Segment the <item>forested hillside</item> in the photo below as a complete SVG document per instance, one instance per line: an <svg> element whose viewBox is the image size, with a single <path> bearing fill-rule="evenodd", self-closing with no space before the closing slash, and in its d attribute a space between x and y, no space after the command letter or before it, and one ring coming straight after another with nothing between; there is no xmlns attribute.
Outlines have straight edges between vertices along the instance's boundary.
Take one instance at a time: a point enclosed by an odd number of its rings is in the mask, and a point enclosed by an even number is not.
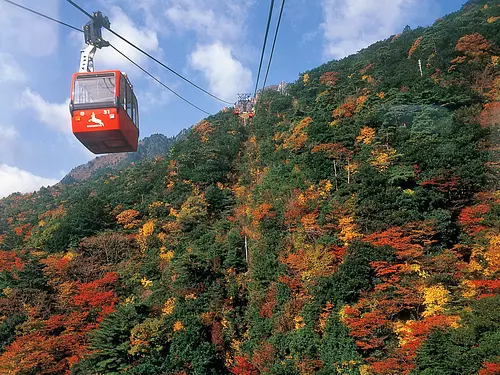
<svg viewBox="0 0 500 375"><path fill-rule="evenodd" d="M333 61L301 75L284 96L272 91L263 92L256 106L256 116L245 124L230 112L221 112L200 122L174 143L168 154L121 169L107 169L78 184L60 185L27 195L13 194L0 203L0 374L110 374L361 375L500 375L500 193L499 178L500 102L500 5L499 1L469 1L461 11L444 17L428 28L408 29L343 60Z"/></svg>

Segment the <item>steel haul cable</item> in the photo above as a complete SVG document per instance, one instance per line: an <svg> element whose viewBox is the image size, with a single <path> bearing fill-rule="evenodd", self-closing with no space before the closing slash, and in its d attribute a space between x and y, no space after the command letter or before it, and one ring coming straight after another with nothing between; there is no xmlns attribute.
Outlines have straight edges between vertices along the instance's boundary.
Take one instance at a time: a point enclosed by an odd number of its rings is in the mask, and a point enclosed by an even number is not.
<svg viewBox="0 0 500 375"><path fill-rule="evenodd" d="M266 44L272 16L274 5L274 0L271 0L271 2L268 19L266 29L263 45L260 61L256 82L254 94L254 98L256 96L261 69L265 51Z"/></svg>
<svg viewBox="0 0 500 375"><path fill-rule="evenodd" d="M182 100L204 113L210 116L210 113L202 109L170 88L138 64L115 47L110 44L110 45L115 51L121 55L138 68L157 82ZM54 22L72 29L79 32L83 32L83 30L68 24L46 15L31 9L16 3L10 0L3 0L12 5L27 11Z"/></svg>
<svg viewBox="0 0 500 375"><path fill-rule="evenodd" d="M150 54L134 44L128 40L124 37L120 35L110 28L105 28L110 32L117 37L130 45L154 61L164 68L168 70L177 76L195 87L210 96L224 103L229 104L233 104L233 103L220 98L199 86L187 78L186 78L169 67L165 64L160 61ZM94 17L73 1L71 0L65 0L72 5L84 14L90 18Z"/></svg>
<svg viewBox="0 0 500 375"><path fill-rule="evenodd" d="M263 85L262 86L262 90L264 90L267 80L274 52L278 33L284 8L285 2L285 0L282 0L282 3L279 16L275 33L273 43L269 60Z"/></svg>

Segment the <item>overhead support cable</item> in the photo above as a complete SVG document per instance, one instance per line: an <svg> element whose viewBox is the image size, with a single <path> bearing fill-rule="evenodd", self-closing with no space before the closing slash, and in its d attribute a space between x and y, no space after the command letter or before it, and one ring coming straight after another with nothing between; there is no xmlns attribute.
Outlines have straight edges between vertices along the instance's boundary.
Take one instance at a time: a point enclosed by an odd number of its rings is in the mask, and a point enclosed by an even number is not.
<svg viewBox="0 0 500 375"><path fill-rule="evenodd" d="M285 4L285 0L282 0L282 2L278 20L275 33L272 47L270 56L264 80L262 87L262 90L264 90L267 80L270 69L271 64L275 48L278 33Z"/></svg>
<svg viewBox="0 0 500 375"><path fill-rule="evenodd" d="M108 31L114 35L139 51L154 61L161 66L177 76L208 95L221 102L232 105L233 103L220 98L206 90L182 75L178 73L174 70L150 54L134 44L124 37L117 33L113 30L111 28L105 27ZM86 11L72 0L65 0L72 5L84 14L90 18L94 16Z"/></svg>
<svg viewBox="0 0 500 375"><path fill-rule="evenodd" d="M259 66L256 82L254 93L254 97L255 97L257 92L258 84L260 77L261 70L264 57L266 44L270 26L274 5L274 0L271 0L271 2L269 12L266 29L265 34L262 51Z"/></svg>
<svg viewBox="0 0 500 375"><path fill-rule="evenodd" d="M204 113L208 115L212 115L210 113L202 109L196 105L173 90L150 73L114 46L110 44L113 49L142 71L176 96L190 105ZM71 25L36 11L29 8L21 5L10 0L3 0L12 5L37 15L46 19L64 26L79 32L83 33L83 30Z"/></svg>
<svg viewBox="0 0 500 375"><path fill-rule="evenodd" d="M49 20L54 22L72 29L80 32L84 31L76 27L63 22L46 15L19 4L9 0L3 0L6 2L12 5L32 13Z"/></svg>

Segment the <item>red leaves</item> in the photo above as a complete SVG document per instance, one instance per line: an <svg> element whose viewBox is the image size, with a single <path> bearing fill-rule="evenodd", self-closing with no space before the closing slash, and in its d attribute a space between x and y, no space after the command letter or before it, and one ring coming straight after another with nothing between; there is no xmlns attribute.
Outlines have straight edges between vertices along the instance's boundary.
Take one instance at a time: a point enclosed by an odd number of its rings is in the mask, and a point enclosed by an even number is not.
<svg viewBox="0 0 500 375"><path fill-rule="evenodd" d="M478 375L500 375L500 361L498 362L487 362L483 363L482 367L483 368L479 370Z"/></svg>
<svg viewBox="0 0 500 375"><path fill-rule="evenodd" d="M252 362L255 367L262 373L268 373L274 361L276 354L276 350L273 345L267 342L263 342L254 352L252 358Z"/></svg>
<svg viewBox="0 0 500 375"><path fill-rule="evenodd" d="M339 80L339 76L338 78L339 73L337 72L325 72L320 78L320 83L327 86L334 87Z"/></svg>
<svg viewBox="0 0 500 375"><path fill-rule="evenodd" d="M264 303L260 309L259 314L259 316L266 318L271 318L272 316L272 311L277 305L276 297L277 293L276 285L274 283L267 291Z"/></svg>
<svg viewBox="0 0 500 375"><path fill-rule="evenodd" d="M0 272L4 271L11 272L14 270L21 271L24 269L24 262L16 255L15 251L0 251Z"/></svg>
<svg viewBox="0 0 500 375"><path fill-rule="evenodd" d="M118 279L117 274L112 272L106 274L100 279L86 283L76 281L68 282L69 276L64 272L71 258L67 257L59 259L53 257L46 262L50 271L48 275L54 277L51 282L60 293L59 300L64 302L60 313L55 313L44 320L32 307L28 309L29 318L12 344L6 347L0 358L0 373L19 374L31 373L35 370L40 374L69 374L72 365L79 361L88 351L88 340L87 333L97 327L99 322L107 315L112 312L117 301L115 292L109 289ZM96 319L93 312L98 312Z"/></svg>
<svg viewBox="0 0 500 375"><path fill-rule="evenodd" d="M481 224L484 220L484 216L489 210L489 206L486 204L479 204L474 206L466 207L462 210L459 216L459 223L469 235L473 235L487 228Z"/></svg>
<svg viewBox="0 0 500 375"><path fill-rule="evenodd" d="M236 356L235 359L236 365L230 369L231 373L235 375L258 375L260 374L258 370L250 363L246 357L240 356Z"/></svg>

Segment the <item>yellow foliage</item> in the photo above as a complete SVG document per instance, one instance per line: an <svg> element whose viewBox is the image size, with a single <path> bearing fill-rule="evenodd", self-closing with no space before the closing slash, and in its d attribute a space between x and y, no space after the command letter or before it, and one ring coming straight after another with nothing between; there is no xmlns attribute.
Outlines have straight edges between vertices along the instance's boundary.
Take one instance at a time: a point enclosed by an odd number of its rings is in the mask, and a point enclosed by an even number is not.
<svg viewBox="0 0 500 375"><path fill-rule="evenodd" d="M408 189L403 190L403 194L404 193L411 196L415 194L415 191L411 189L408 188Z"/></svg>
<svg viewBox="0 0 500 375"><path fill-rule="evenodd" d="M388 169L392 161L396 156L396 150L392 148L387 149L389 150L384 149L380 149L372 151L372 159L370 160L370 164L375 167L380 171L384 171Z"/></svg>
<svg viewBox="0 0 500 375"><path fill-rule="evenodd" d="M354 222L354 216L347 216L340 218L339 223L340 232L339 237L345 243L343 244L348 245L350 241L354 239L362 236L358 231L357 225Z"/></svg>
<svg viewBox="0 0 500 375"><path fill-rule="evenodd" d="M40 220L42 221L39 221L39 225L40 227L44 227L45 225L46 224L44 220Z"/></svg>
<svg viewBox="0 0 500 375"><path fill-rule="evenodd" d="M309 82L309 74L307 73L305 73L303 77L304 86L307 86Z"/></svg>
<svg viewBox="0 0 500 375"><path fill-rule="evenodd" d="M145 223L141 229L140 228L139 234L145 237L148 237L152 235L154 231L154 225L155 227L154 221L149 221Z"/></svg>
<svg viewBox="0 0 500 375"><path fill-rule="evenodd" d="M195 300L197 297L195 293L192 293L185 296L186 301L187 300Z"/></svg>
<svg viewBox="0 0 500 375"><path fill-rule="evenodd" d="M145 275L141 280L141 285L142 283L143 287L147 288L151 286L153 282L152 281L147 279Z"/></svg>
<svg viewBox="0 0 500 375"><path fill-rule="evenodd" d="M346 319L348 316L345 312L349 307L350 309L350 305L344 305L339 311L339 318L344 324L346 320Z"/></svg>
<svg viewBox="0 0 500 375"><path fill-rule="evenodd" d="M184 327L181 321L176 321L174 324L173 328L174 332L176 332L184 329Z"/></svg>
<svg viewBox="0 0 500 375"><path fill-rule="evenodd" d="M422 270L420 265L416 264L412 264L408 266L412 271L416 272L420 277L425 278L429 277L429 274L424 270Z"/></svg>
<svg viewBox="0 0 500 375"><path fill-rule="evenodd" d="M169 262L173 257L174 256L174 252L171 250L169 250L167 251L166 247L162 247L161 249L160 247L160 259L165 260Z"/></svg>
<svg viewBox="0 0 500 375"><path fill-rule="evenodd" d="M499 18L500 20L500 16L495 16L497 17L489 17L487 21L487 22L491 24L492 23L498 20Z"/></svg>
<svg viewBox="0 0 500 375"><path fill-rule="evenodd" d="M125 305L132 304L135 302L135 297L136 296L132 295L128 297L127 297L124 302Z"/></svg>
<svg viewBox="0 0 500 375"><path fill-rule="evenodd" d="M477 293L477 290L473 282L469 280L463 280L460 285L462 290L461 293L464 298L470 298L474 297Z"/></svg>
<svg viewBox="0 0 500 375"><path fill-rule="evenodd" d="M444 307L449 299L449 291L440 284L437 284L424 289L424 303L426 306L426 308L422 315L425 317L428 317L444 311Z"/></svg>
<svg viewBox="0 0 500 375"><path fill-rule="evenodd" d="M497 66L499 61L499 56L493 56L491 57L492 63L493 66Z"/></svg>
<svg viewBox="0 0 500 375"><path fill-rule="evenodd" d="M372 375L372 372L370 370L370 366L368 365L362 365L359 367L359 371L360 375Z"/></svg>
<svg viewBox="0 0 500 375"><path fill-rule="evenodd" d="M172 314L175 308L176 298L174 297L170 297L164 304L162 311L163 315L167 316Z"/></svg>
<svg viewBox="0 0 500 375"><path fill-rule="evenodd" d="M295 325L295 329L298 330L304 327L305 325L304 320L303 322L303 317L302 317L299 315L294 318Z"/></svg>
<svg viewBox="0 0 500 375"><path fill-rule="evenodd" d="M299 124L295 125L291 130L291 136L284 140L283 148L287 149L291 149L296 151L302 148L305 144L308 139L307 135L304 131L312 122L312 117L307 117L302 119Z"/></svg>
<svg viewBox="0 0 500 375"><path fill-rule="evenodd" d="M332 190L333 186L333 185L330 180L321 180L320 183L318 190L321 197L326 198L328 193Z"/></svg>
<svg viewBox="0 0 500 375"><path fill-rule="evenodd" d="M376 95L381 99L384 99L385 98L385 94L384 92L380 92Z"/></svg>
<svg viewBox="0 0 500 375"><path fill-rule="evenodd" d="M484 257L488 263L488 267L485 271L485 275L489 276L497 272L500 268L500 234L492 235L487 235L489 242L489 246L484 255Z"/></svg>

